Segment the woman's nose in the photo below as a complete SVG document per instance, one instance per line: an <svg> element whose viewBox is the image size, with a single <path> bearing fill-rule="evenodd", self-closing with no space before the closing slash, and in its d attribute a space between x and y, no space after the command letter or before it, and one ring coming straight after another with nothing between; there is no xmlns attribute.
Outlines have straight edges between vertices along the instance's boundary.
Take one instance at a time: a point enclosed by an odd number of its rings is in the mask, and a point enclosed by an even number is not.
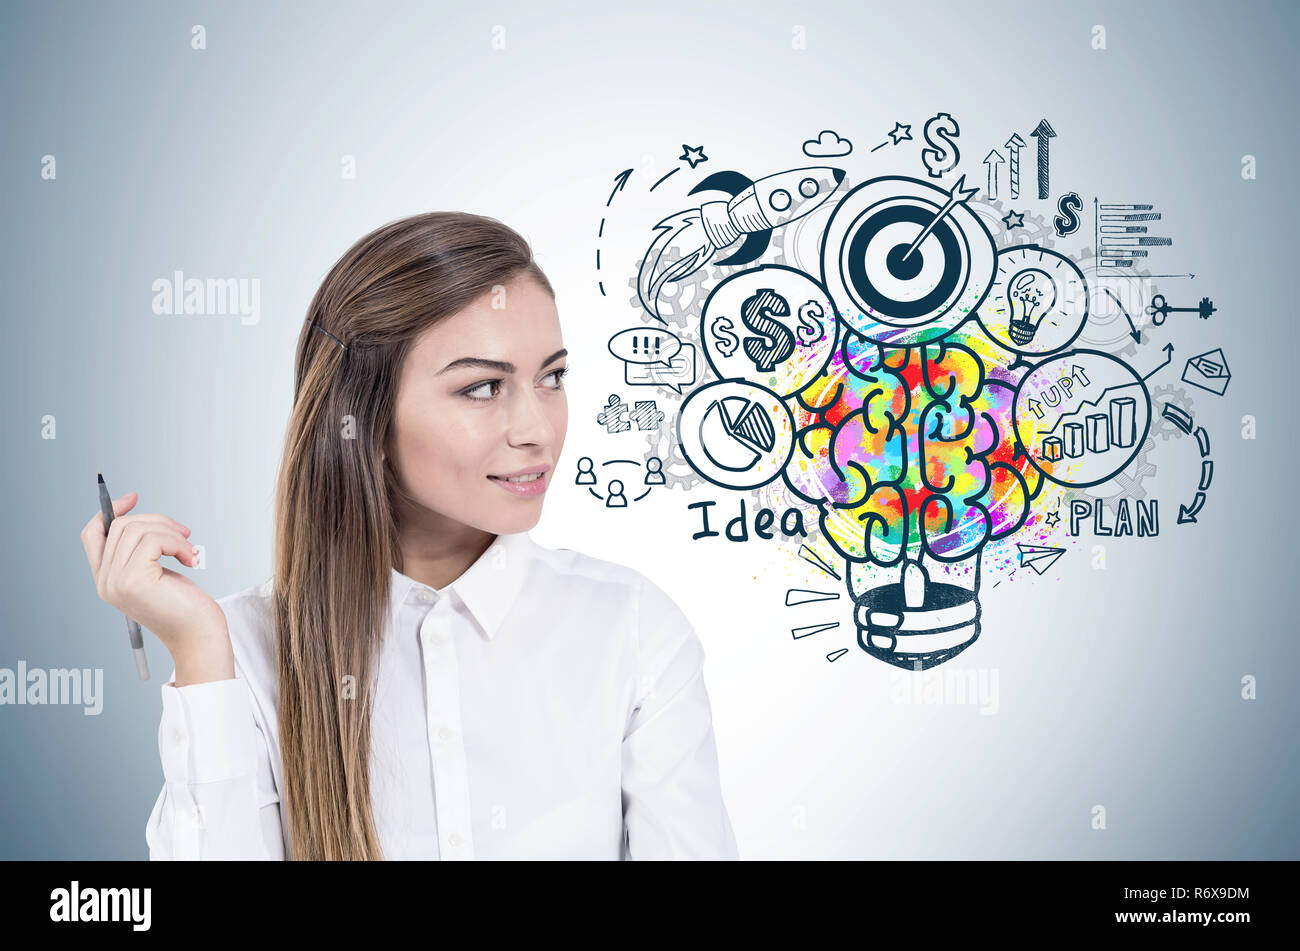
<svg viewBox="0 0 1300 951"><path fill-rule="evenodd" d="M554 439L555 431L543 401L543 397L533 391L520 396L511 409L509 432L510 439L512 443L547 444Z"/></svg>

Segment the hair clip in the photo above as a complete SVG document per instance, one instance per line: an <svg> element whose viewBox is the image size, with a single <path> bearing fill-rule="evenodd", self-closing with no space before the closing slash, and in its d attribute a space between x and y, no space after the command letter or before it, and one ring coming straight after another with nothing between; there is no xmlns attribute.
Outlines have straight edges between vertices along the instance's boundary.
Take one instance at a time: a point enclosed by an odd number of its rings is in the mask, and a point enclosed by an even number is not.
<svg viewBox="0 0 1300 951"><path fill-rule="evenodd" d="M311 321L312 326L316 329L324 333L336 342L345 352L348 348L347 344L321 326L315 323L315 321Z"/></svg>

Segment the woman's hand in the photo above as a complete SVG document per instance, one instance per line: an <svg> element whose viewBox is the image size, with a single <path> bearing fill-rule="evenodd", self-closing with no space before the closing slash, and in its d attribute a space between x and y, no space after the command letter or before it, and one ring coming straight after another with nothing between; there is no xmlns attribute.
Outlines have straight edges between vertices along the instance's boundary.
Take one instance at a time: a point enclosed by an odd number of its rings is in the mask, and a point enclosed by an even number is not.
<svg viewBox="0 0 1300 951"><path fill-rule="evenodd" d="M99 597L158 636L169 651L177 669L175 685L234 678L233 657L225 615L220 606L191 579L158 563L161 557L168 554L187 567L194 567L196 552L188 540L191 529L163 514L126 514L138 501L135 491L113 501L113 518L106 538L102 513L98 511L81 532L82 543L94 576Z"/></svg>

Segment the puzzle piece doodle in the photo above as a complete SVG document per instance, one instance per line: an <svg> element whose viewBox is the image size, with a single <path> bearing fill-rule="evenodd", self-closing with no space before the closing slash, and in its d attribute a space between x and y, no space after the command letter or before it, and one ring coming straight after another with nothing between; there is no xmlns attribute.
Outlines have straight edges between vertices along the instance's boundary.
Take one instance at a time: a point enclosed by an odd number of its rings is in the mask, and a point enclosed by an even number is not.
<svg viewBox="0 0 1300 951"><path fill-rule="evenodd" d="M655 400L649 401L636 401L632 415L632 419L636 421L638 430L657 430L664 419L664 413L658 410Z"/></svg>
<svg viewBox="0 0 1300 951"><path fill-rule="evenodd" d="M611 394L607 401L607 406L597 415L597 422L605 426L608 433L613 433L629 431L631 425L628 419L629 407L615 394Z"/></svg>

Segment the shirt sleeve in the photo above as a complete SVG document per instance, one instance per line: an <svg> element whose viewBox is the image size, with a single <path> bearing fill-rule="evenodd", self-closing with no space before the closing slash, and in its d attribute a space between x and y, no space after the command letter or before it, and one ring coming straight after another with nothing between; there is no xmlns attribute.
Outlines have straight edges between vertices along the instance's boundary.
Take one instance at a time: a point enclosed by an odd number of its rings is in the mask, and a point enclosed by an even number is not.
<svg viewBox="0 0 1300 951"><path fill-rule="evenodd" d="M702 644L681 609L659 588L643 577L639 598L637 630L637 698L622 742L622 793L627 859L704 858L738 858L737 845L722 795L710 704L703 677L704 652Z"/></svg>
<svg viewBox="0 0 1300 951"><path fill-rule="evenodd" d="M249 859L283 860L285 856L279 800L262 725L257 718L252 693L237 667L235 678L176 687L174 668L169 682L161 687L163 709L158 736L164 783L148 820L146 832L150 860Z"/></svg>

